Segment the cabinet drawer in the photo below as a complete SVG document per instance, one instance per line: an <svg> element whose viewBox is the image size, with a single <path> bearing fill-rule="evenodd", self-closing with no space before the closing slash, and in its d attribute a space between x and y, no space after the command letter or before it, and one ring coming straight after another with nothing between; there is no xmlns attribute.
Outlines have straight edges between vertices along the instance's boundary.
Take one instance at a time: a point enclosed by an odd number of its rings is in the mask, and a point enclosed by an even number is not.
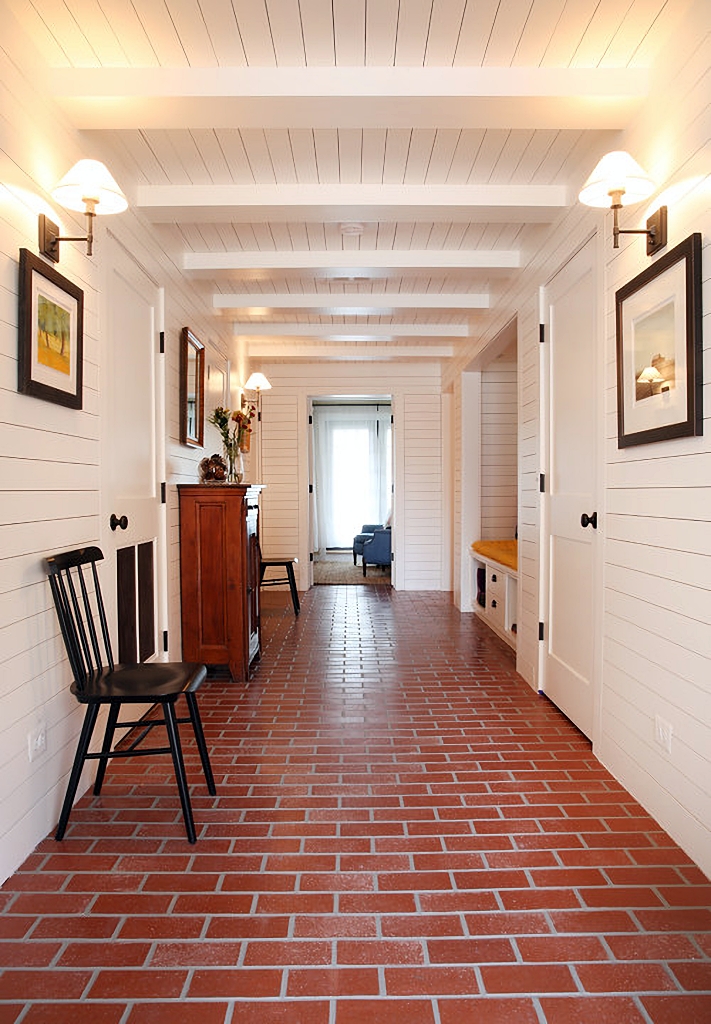
<svg viewBox="0 0 711 1024"><path fill-rule="evenodd" d="M487 594L487 606L486 611L489 618L501 628L504 628L505 618L505 599L503 587L501 593L495 595L491 593Z"/></svg>
<svg viewBox="0 0 711 1024"><path fill-rule="evenodd" d="M499 598L503 601L505 593L505 575L499 571L487 568L487 580L486 587L487 595L493 598Z"/></svg>

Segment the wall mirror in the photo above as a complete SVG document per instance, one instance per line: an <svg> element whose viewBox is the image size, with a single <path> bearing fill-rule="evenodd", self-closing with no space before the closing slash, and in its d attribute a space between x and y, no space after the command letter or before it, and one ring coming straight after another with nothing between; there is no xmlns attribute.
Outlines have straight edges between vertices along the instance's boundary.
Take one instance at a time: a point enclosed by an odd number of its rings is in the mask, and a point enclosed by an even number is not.
<svg viewBox="0 0 711 1024"><path fill-rule="evenodd" d="M180 440L182 444L192 447L203 447L204 439L204 382L205 352L204 345L189 328L185 326L181 333L180 370Z"/></svg>

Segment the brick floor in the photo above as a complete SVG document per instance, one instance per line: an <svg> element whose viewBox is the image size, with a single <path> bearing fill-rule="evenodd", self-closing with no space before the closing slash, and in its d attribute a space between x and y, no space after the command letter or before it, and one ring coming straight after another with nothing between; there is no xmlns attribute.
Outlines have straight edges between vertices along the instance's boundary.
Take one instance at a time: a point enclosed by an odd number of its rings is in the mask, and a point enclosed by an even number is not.
<svg viewBox="0 0 711 1024"><path fill-rule="evenodd" d="M589 744L551 704L531 691L515 673L511 652L476 619L456 613L447 595L399 593L375 586L313 588L297 620L279 593L265 594L263 659L248 687L213 677L199 695L219 794L206 794L195 749L185 740L199 840L187 845L168 758L113 763L100 798L84 797L73 813L64 843L46 839L0 892L0 1024L463 1024L709 1024L711 1020L711 887L690 860L593 757Z"/></svg>

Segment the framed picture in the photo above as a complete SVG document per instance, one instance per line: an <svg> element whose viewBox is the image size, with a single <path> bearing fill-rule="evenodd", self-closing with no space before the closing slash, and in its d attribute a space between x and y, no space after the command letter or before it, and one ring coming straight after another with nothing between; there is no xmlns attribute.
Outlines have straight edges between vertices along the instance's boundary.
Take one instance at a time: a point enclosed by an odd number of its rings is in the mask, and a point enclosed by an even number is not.
<svg viewBox="0 0 711 1024"><path fill-rule="evenodd" d="M618 440L619 448L703 433L702 300L701 235L695 232L616 292Z"/></svg>
<svg viewBox="0 0 711 1024"><path fill-rule="evenodd" d="M25 249L21 249L19 269L19 315L18 392L76 409L82 409L83 361L83 292L38 256Z"/></svg>

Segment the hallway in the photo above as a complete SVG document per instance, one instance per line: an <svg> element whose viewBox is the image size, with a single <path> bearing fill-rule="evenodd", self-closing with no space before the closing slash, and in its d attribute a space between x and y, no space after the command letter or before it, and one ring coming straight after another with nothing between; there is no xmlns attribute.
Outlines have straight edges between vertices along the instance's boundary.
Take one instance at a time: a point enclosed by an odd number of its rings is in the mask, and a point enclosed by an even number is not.
<svg viewBox="0 0 711 1024"><path fill-rule="evenodd" d="M248 688L213 678L201 692L201 707L218 788L216 799L206 794L196 751L185 737L199 843L187 845L168 758L113 763L99 800L85 797L75 810L63 845L47 839L0 892L0 1024L467 1024L709 1024L711 1010L711 886L677 846L593 758L589 744L549 702L533 693L514 672L511 651L472 616L457 613L448 594L404 592L376 587L315 587L305 596L298 620L278 592L263 595L263 658Z"/></svg>

